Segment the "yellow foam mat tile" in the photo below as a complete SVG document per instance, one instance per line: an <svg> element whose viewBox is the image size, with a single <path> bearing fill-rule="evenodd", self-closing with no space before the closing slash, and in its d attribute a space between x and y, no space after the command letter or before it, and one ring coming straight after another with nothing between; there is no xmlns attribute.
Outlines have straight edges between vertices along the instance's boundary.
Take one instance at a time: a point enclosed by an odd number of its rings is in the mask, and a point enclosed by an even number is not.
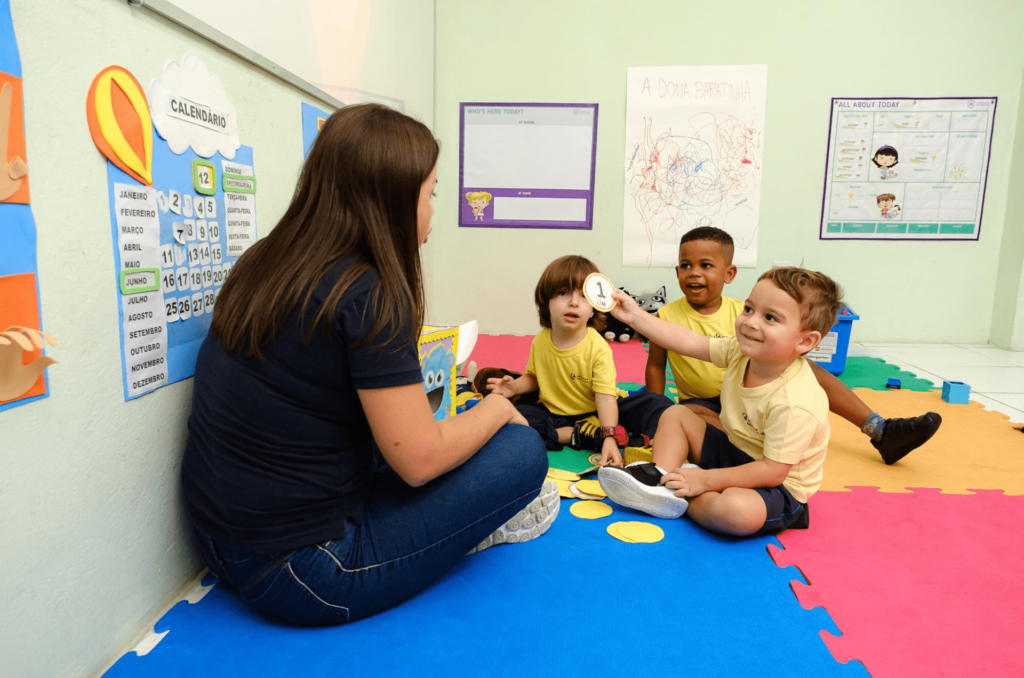
<svg viewBox="0 0 1024 678"><path fill-rule="evenodd" d="M886 466L868 438L858 428L834 414L830 414L831 438L824 468L823 491L845 491L852 486L876 486L883 492L909 492L908 488L936 488L947 494L971 494L970 490L983 489L1001 490L1007 495L1024 495L1024 435L1001 413L987 410L977 402L955 405L944 402L938 390L925 392L854 389L858 396L874 411L885 417L914 417L929 411L937 412L942 418L942 425L931 440L892 466Z"/></svg>

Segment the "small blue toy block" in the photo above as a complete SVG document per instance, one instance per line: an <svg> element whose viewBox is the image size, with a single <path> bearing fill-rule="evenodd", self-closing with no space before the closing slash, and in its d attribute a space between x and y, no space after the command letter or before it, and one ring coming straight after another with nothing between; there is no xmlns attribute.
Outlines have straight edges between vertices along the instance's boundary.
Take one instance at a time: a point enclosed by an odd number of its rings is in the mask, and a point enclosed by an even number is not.
<svg viewBox="0 0 1024 678"><path fill-rule="evenodd" d="M942 391L942 399L947 402L953 404L966 404L969 402L970 386L962 382L954 381L944 381Z"/></svg>
<svg viewBox="0 0 1024 678"><path fill-rule="evenodd" d="M897 390L901 389L901 380L897 378L888 378L886 388L891 389Z"/></svg>

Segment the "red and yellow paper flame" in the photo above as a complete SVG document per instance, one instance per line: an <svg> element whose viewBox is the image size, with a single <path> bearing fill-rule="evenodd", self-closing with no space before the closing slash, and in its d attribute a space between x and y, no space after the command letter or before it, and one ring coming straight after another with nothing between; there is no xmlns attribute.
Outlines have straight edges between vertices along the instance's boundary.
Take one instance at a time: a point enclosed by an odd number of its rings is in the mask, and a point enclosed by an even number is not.
<svg viewBox="0 0 1024 678"><path fill-rule="evenodd" d="M99 73L93 80L88 94L86 107L89 129L95 145L114 165L145 185L152 185L152 165L153 151L152 122L147 99L139 83L133 75L120 66L110 66Z"/></svg>

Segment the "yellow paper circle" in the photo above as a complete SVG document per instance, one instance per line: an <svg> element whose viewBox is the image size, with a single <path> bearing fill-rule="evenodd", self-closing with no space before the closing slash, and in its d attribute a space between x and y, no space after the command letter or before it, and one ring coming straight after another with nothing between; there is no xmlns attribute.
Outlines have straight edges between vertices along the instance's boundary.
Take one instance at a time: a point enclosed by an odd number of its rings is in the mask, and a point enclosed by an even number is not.
<svg viewBox="0 0 1024 678"><path fill-rule="evenodd" d="M606 528L606 532L610 535L619 540L628 543L634 543L632 540L622 535L619 531L619 526L623 523L617 522L609 524Z"/></svg>
<svg viewBox="0 0 1024 678"><path fill-rule="evenodd" d="M585 519L597 519L605 517L612 513L612 507L602 502L598 501L580 500L582 501L573 502L570 507L570 512L575 516Z"/></svg>
<svg viewBox="0 0 1024 678"><path fill-rule="evenodd" d="M564 498L577 498L569 489L571 481L553 478L548 478L550 480L558 485L560 496Z"/></svg>
<svg viewBox="0 0 1024 678"><path fill-rule="evenodd" d="M599 482L595 480L581 480L576 483L577 489L584 493L601 497L606 497L607 495L601 487Z"/></svg>
<svg viewBox="0 0 1024 678"><path fill-rule="evenodd" d="M664 538L664 531L656 525L650 523L634 521L616 522L608 526L607 532L612 536L628 543L654 543L660 541Z"/></svg>
<svg viewBox="0 0 1024 678"><path fill-rule="evenodd" d="M577 481L581 478L578 474L552 467L550 467L547 473L547 477L550 479L558 480Z"/></svg>
<svg viewBox="0 0 1024 678"><path fill-rule="evenodd" d="M584 500L599 500L604 498L604 496L585 493L579 490L577 483L572 483L568 486L570 491L574 497Z"/></svg>

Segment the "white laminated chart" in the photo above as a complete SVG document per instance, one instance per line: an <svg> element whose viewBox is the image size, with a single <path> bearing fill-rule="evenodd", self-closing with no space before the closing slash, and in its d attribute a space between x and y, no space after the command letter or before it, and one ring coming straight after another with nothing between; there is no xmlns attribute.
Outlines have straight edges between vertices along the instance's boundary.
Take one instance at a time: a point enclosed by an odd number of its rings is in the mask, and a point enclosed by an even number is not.
<svg viewBox="0 0 1024 678"><path fill-rule="evenodd" d="M486 227L588 229L592 228L598 104L480 103L461 103L460 108L460 227Z"/></svg>
<svg viewBox="0 0 1024 678"><path fill-rule="evenodd" d="M833 99L820 232L820 239L933 240L977 240L980 233L996 103L996 97L928 99Z"/></svg>

